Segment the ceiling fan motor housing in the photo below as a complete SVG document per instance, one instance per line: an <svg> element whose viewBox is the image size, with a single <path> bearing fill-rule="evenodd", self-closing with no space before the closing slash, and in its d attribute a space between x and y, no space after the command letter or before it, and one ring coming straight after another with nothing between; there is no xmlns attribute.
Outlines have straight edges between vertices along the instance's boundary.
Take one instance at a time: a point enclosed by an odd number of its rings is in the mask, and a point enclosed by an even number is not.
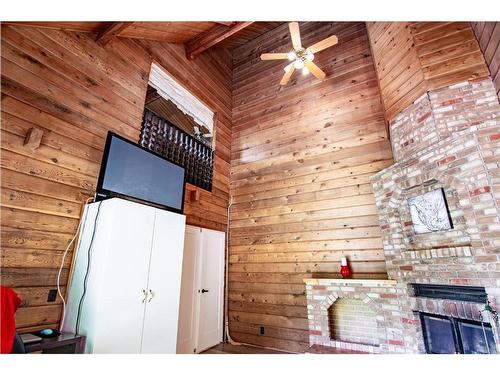
<svg viewBox="0 0 500 375"><path fill-rule="evenodd" d="M291 53L295 53L294 61L294 66L296 69L300 69L304 68L305 62L308 61L313 61L314 57L313 53L307 49L301 48L303 49L296 50Z"/></svg>

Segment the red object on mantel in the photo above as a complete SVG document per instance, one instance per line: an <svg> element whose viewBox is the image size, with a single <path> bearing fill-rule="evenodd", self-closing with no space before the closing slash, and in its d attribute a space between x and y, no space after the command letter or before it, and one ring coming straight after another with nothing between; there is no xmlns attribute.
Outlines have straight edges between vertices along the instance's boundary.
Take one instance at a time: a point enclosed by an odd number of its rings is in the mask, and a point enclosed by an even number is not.
<svg viewBox="0 0 500 375"><path fill-rule="evenodd" d="M346 257L342 257L341 260L341 265L340 272L343 278L350 278L351 274L352 275L351 271L347 262L347 258Z"/></svg>

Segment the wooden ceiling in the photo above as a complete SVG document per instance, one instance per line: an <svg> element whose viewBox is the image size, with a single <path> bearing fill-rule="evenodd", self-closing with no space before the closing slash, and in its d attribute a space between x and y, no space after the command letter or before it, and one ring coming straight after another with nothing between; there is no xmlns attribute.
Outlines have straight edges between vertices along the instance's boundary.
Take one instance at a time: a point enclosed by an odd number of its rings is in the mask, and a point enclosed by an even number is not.
<svg viewBox="0 0 500 375"><path fill-rule="evenodd" d="M118 37L152 40L173 43L186 44L189 57L193 58L198 54L215 45L230 49L240 46L279 26L283 22L208 22L204 21L194 22L33 22L2 22L6 24L15 24L19 26L31 26L95 34L95 38L105 43L111 38Z"/></svg>
<svg viewBox="0 0 500 375"><path fill-rule="evenodd" d="M281 25L284 22L253 22L252 24L241 30L237 33L226 39L220 43L220 46L231 49L245 44L250 41L267 32Z"/></svg>

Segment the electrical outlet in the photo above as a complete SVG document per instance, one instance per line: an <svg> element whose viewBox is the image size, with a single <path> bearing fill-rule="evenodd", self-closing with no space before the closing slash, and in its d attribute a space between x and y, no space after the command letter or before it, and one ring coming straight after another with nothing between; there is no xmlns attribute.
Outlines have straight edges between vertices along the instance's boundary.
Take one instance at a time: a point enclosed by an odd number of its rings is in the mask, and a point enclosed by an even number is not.
<svg viewBox="0 0 500 375"><path fill-rule="evenodd" d="M265 329L262 325L260 328L260 335L264 335L265 333Z"/></svg>
<svg viewBox="0 0 500 375"><path fill-rule="evenodd" d="M50 289L48 293L47 302L54 302L56 300L57 294L57 289Z"/></svg>

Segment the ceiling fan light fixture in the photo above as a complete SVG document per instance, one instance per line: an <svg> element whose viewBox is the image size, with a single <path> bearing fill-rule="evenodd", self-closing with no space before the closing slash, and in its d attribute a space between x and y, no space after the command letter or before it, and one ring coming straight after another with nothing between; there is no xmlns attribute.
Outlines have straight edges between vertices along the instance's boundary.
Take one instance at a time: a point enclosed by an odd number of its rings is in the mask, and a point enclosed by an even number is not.
<svg viewBox="0 0 500 375"><path fill-rule="evenodd" d="M301 59L296 59L294 63L293 62L295 69L297 69L298 70L303 68L304 66L304 61Z"/></svg>
<svg viewBox="0 0 500 375"><path fill-rule="evenodd" d="M310 71L309 70L305 65L302 69L302 74L304 75L308 75Z"/></svg>
<svg viewBox="0 0 500 375"><path fill-rule="evenodd" d="M313 61L314 59L314 55L311 51L307 50L305 57L308 61Z"/></svg>
<svg viewBox="0 0 500 375"><path fill-rule="evenodd" d="M293 51L292 51L288 53L287 56L288 60L291 61L295 60L297 56L295 52Z"/></svg>

